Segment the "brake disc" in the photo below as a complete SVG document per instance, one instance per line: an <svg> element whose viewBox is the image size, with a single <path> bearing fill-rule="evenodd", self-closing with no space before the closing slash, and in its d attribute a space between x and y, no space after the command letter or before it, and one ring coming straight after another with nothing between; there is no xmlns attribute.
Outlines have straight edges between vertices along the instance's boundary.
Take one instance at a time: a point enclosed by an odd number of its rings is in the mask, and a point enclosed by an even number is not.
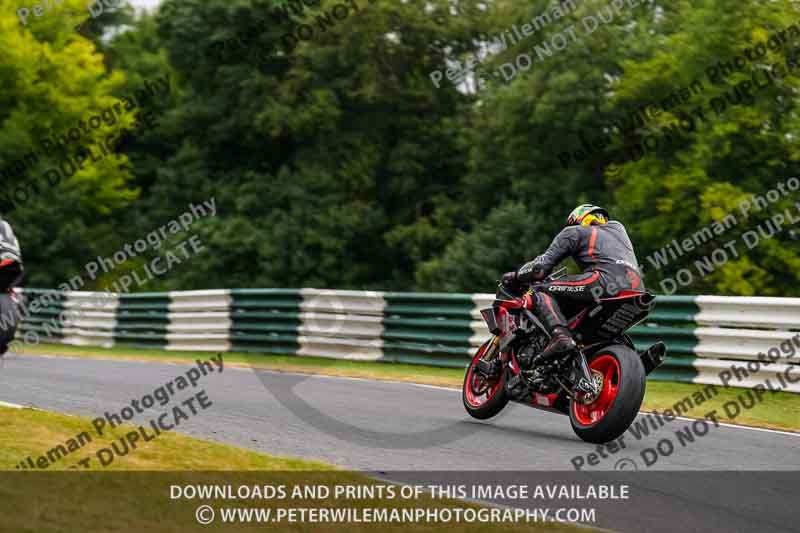
<svg viewBox="0 0 800 533"><path fill-rule="evenodd" d="M485 376L481 375L474 375L472 381L471 379L469 385L474 395L479 396L487 392L491 387L491 383ZM477 388L476 386L476 380L479 380Z"/></svg>
<svg viewBox="0 0 800 533"><path fill-rule="evenodd" d="M592 369L592 375L595 386L596 392L590 393L585 393L582 398L580 398L581 403L586 404L590 404L594 402L599 396L603 389L604 381L604 375L600 372L598 370Z"/></svg>

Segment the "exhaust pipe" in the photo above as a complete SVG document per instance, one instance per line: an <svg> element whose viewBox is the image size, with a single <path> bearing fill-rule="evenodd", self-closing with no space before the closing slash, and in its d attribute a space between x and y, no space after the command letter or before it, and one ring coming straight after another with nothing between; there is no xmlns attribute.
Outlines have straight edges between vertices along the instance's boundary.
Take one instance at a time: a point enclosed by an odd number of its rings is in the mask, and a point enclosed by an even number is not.
<svg viewBox="0 0 800 533"><path fill-rule="evenodd" d="M640 353L640 357L644 367L646 375L648 375L659 366L662 364L666 354L666 345L660 341L651 346L645 351Z"/></svg>

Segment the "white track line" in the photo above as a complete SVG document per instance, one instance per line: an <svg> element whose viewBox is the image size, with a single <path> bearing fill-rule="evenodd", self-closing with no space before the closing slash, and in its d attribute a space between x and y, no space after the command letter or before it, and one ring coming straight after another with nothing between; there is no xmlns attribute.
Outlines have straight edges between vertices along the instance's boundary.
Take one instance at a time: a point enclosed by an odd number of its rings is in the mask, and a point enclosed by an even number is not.
<svg viewBox="0 0 800 533"><path fill-rule="evenodd" d="M23 409L26 407L25 406L17 404L0 401L0 406L5 407L19 409Z"/></svg>
<svg viewBox="0 0 800 533"><path fill-rule="evenodd" d="M738 429L742 429L763 432L800 437L800 432L796 432L755 427L722 422L718 422L718 425ZM674 418L687 421L708 420L704 418L697 419L693 418L677 416ZM656 413L641 411L640 414L654 414Z"/></svg>

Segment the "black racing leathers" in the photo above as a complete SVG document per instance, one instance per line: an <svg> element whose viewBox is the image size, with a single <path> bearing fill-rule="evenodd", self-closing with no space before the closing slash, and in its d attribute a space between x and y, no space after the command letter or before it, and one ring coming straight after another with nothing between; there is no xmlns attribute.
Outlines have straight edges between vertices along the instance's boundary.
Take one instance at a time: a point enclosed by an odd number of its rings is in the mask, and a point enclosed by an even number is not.
<svg viewBox="0 0 800 533"><path fill-rule="evenodd" d="M0 220L0 355L4 354L15 335L17 326L21 318L18 299L12 294L11 289L21 281L23 273L22 259L18 241L10 225L6 221Z"/></svg>
<svg viewBox="0 0 800 533"><path fill-rule="evenodd" d="M632 244L623 225L616 221L588 226L568 226L559 233L545 252L519 269L517 278L522 282L530 282L543 279L562 261L571 256L582 270L581 274L564 276L552 282L536 285L534 293L534 312L551 333L556 326L568 326L567 317L573 317L584 308L604 297L616 296L622 291L645 291L644 285Z"/></svg>
<svg viewBox="0 0 800 533"><path fill-rule="evenodd" d="M0 291L5 291L9 288L17 285L21 281L23 273L23 267L20 249L18 241L10 225L5 221L0 218Z"/></svg>

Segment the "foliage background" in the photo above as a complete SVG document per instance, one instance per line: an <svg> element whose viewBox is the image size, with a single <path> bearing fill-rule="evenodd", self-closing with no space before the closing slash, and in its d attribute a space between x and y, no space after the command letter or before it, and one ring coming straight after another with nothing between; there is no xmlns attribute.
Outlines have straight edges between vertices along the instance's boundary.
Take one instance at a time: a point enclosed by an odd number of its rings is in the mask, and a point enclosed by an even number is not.
<svg viewBox="0 0 800 533"><path fill-rule="evenodd" d="M663 112L656 123L620 134L607 128L627 110L660 99L700 78L708 88L698 102L723 94L762 69L796 55L800 37L716 86L709 84L704 70L800 20L795 1L727 0L642 2L506 84L494 83L480 92L459 90L445 81L438 90L429 79L430 72L486 48L480 35L496 35L547 10L553 3L542 0L444 1L355 0L361 9L322 31L313 21L339 2L324 0L285 21L273 16L272 2L253 0L165 0L153 15L125 9L89 21L76 31L87 16L83 0L65 0L65 7L19 25L16 2L0 1L0 168L16 160L42 137L66 128L155 77L169 75L173 84L169 97L152 104L159 126L126 140L118 153L21 205L0 205L18 235L26 261L28 286L55 286L83 272L86 262L111 254L181 214L189 205L215 196L219 213L192 226L207 250L138 290L161 290L230 287L317 287L404 290L490 291L499 273L516 267L544 249L574 206L585 201L606 205L629 229L651 288L694 262L782 209L795 209L796 194L745 220L721 238L658 270L644 258L674 239L681 240L732 211L750 194L762 194L798 172L798 73L790 73L747 102L699 124L695 133L621 166L610 165L614 151L675 120ZM740 256L680 291L686 293L800 296L800 246L788 230L750 250L739 242ZM494 69L587 16L597 16L608 1L576 1L578 9L486 61L479 68ZM619 143L564 168L556 154L580 148L579 131L611 134ZM314 36L288 52L273 43L301 22L314 26ZM150 250L88 286L98 289L162 252ZM44 158L30 174L41 173L55 162ZM14 179L2 184L8 192L28 178ZM172 246L189 235L176 235Z"/></svg>

